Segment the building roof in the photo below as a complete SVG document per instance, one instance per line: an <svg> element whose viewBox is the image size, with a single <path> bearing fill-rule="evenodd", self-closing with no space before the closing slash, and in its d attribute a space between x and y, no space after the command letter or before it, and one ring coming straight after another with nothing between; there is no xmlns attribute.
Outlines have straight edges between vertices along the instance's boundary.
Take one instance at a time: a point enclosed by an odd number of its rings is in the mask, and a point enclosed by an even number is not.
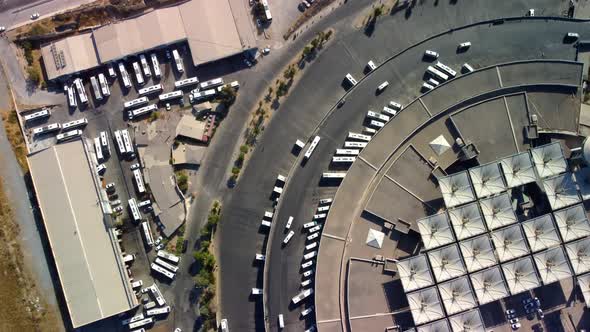
<svg viewBox="0 0 590 332"><path fill-rule="evenodd" d="M565 172L567 168L567 166L561 146L557 141L549 144L537 147L530 150L533 161L538 174L543 178L556 175Z"/></svg>
<svg viewBox="0 0 590 332"><path fill-rule="evenodd" d="M552 220L551 214L548 214L532 219L522 223L525 235L528 241L530 248L534 252L554 246L559 245L561 242Z"/></svg>
<svg viewBox="0 0 590 332"><path fill-rule="evenodd" d="M450 145L443 135L440 135L437 137L428 144L437 155L440 155L450 149Z"/></svg>
<svg viewBox="0 0 590 332"><path fill-rule="evenodd" d="M420 290L415 292L406 294L413 319L415 324L419 325L437 320L442 318L445 316L438 293L435 287L432 287Z"/></svg>
<svg viewBox="0 0 590 332"><path fill-rule="evenodd" d="M581 201L577 188L571 173L567 173L544 179L542 183L552 209L555 210L578 203Z"/></svg>
<svg viewBox="0 0 590 332"><path fill-rule="evenodd" d="M436 250L430 251L427 254L431 264L432 270L437 282L441 282L447 280L466 274L466 270L457 245L453 244Z"/></svg>
<svg viewBox="0 0 590 332"><path fill-rule="evenodd" d="M479 270L498 264L489 237L486 235L482 235L474 238L462 241L459 244L462 255L467 269L470 273Z"/></svg>
<svg viewBox="0 0 590 332"><path fill-rule="evenodd" d="M492 230L504 226L512 224L517 222L517 218L515 214L511 203L510 196L506 193L490 198L479 201L482 213L487 225L488 229Z"/></svg>
<svg viewBox="0 0 590 332"><path fill-rule="evenodd" d="M172 146L172 152L173 164L176 165L192 164L193 165L200 165L204 158L206 152L208 147L181 143L176 146L176 147Z"/></svg>
<svg viewBox="0 0 590 332"><path fill-rule="evenodd" d="M571 266L573 270L576 275L582 274L590 271L590 238L583 238L583 239L572 242L565 245L566 250Z"/></svg>
<svg viewBox="0 0 590 332"><path fill-rule="evenodd" d="M404 291L407 292L433 285L434 284L431 272L427 262L425 254L421 254L416 256L412 256L397 263L397 268Z"/></svg>
<svg viewBox="0 0 590 332"><path fill-rule="evenodd" d="M505 276L507 284L512 295L514 295L540 286L541 285L534 267L532 261L531 257L524 257L501 265Z"/></svg>
<svg viewBox="0 0 590 332"><path fill-rule="evenodd" d="M583 275L578 277L578 283L585 301L586 307L590 307L590 274L585 274Z"/></svg>
<svg viewBox="0 0 590 332"><path fill-rule="evenodd" d="M372 247L380 249L382 246L384 237L384 233L376 230L374 229L369 229L366 240L366 244Z"/></svg>
<svg viewBox="0 0 590 332"><path fill-rule="evenodd" d="M473 189L466 171L456 173L448 176L439 178L438 180L445 204L449 208L475 200L475 196L473 192Z"/></svg>
<svg viewBox="0 0 590 332"><path fill-rule="evenodd" d="M485 332L485 328L483 322L479 309L473 309L468 311L455 315L449 318L449 321L451 325L451 330L454 332Z"/></svg>
<svg viewBox="0 0 590 332"><path fill-rule="evenodd" d="M493 195L501 192L506 189L498 163L491 163L469 169L469 172L477 197L481 198Z"/></svg>
<svg viewBox="0 0 590 332"><path fill-rule="evenodd" d="M590 235L590 222L589 222L584 208L582 204L580 204L554 212L553 214L555 218L559 231L564 242L566 242Z"/></svg>
<svg viewBox="0 0 590 332"><path fill-rule="evenodd" d="M572 272L566 257L561 246L558 246L534 255L534 260L540 276L544 284L549 284L556 281L572 277Z"/></svg>
<svg viewBox="0 0 590 332"><path fill-rule="evenodd" d="M423 242L426 249L432 249L455 241L455 239L451 229L447 214L443 212L438 214L426 217L418 220L417 223L421 236Z"/></svg>
<svg viewBox="0 0 590 332"><path fill-rule="evenodd" d="M493 243L500 262L504 262L515 258L523 256L529 253L526 243L519 225L514 225L509 227L498 230L491 233Z"/></svg>
<svg viewBox="0 0 590 332"><path fill-rule="evenodd" d="M508 296L509 293L502 275L499 266L495 266L485 270L471 274L470 277L474 291L478 299L480 305L495 301Z"/></svg>
<svg viewBox="0 0 590 332"><path fill-rule="evenodd" d="M445 308L447 315L451 315L477 307L477 303L469 282L467 276L464 276L438 285L439 292Z"/></svg>
<svg viewBox="0 0 590 332"><path fill-rule="evenodd" d="M447 319L441 319L441 320L427 324L420 326L417 328L417 332L451 332Z"/></svg>
<svg viewBox="0 0 590 332"><path fill-rule="evenodd" d="M180 120L176 128L176 136L181 136L199 141L206 142L208 138L205 138L206 131L206 123L202 121L196 120L195 116L188 114L184 114Z"/></svg>
<svg viewBox="0 0 590 332"><path fill-rule="evenodd" d="M487 232L477 202L472 203L448 210L449 217L457 238L459 240L461 240Z"/></svg>
<svg viewBox="0 0 590 332"><path fill-rule="evenodd" d="M46 72L49 80L64 75L68 75L100 65L94 46L91 33L84 33L76 35L46 44L41 47L41 52L44 62Z"/></svg>
<svg viewBox="0 0 590 332"><path fill-rule="evenodd" d="M530 156L527 151L502 159L500 162L501 167L505 178L507 187L512 188L536 181L536 176Z"/></svg>
<svg viewBox="0 0 590 332"><path fill-rule="evenodd" d="M96 165L89 163L88 151L80 139L56 145L28 156L31 175L36 192L43 219L71 320L74 328L129 310L137 305L137 300L131 289L116 238L111 229L107 228L100 202L107 197L101 195L97 180L92 177Z"/></svg>

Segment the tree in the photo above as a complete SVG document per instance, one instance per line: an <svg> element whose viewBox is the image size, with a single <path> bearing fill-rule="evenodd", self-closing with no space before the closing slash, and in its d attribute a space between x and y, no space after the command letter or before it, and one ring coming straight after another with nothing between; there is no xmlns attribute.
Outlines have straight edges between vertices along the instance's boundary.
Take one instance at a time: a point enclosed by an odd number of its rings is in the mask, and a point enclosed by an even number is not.
<svg viewBox="0 0 590 332"><path fill-rule="evenodd" d="M383 14L383 8L381 6L374 8L374 18L376 18Z"/></svg>
<svg viewBox="0 0 590 332"><path fill-rule="evenodd" d="M34 67L31 66L27 68L27 70L28 78L36 85L38 85L40 83L41 79L41 75L38 69Z"/></svg>
<svg viewBox="0 0 590 332"><path fill-rule="evenodd" d="M218 97L222 104L227 107L231 106L235 101L236 97L236 91L232 88L228 86L224 86L221 90L218 95Z"/></svg>
<svg viewBox="0 0 590 332"><path fill-rule="evenodd" d="M179 171L178 173L177 171L176 178L177 184L179 188L182 192L186 192L188 189L188 176L186 173L186 171Z"/></svg>
<svg viewBox="0 0 590 332"><path fill-rule="evenodd" d="M263 4L259 2L256 2L253 8L253 9L255 16L265 17L265 9Z"/></svg>
<svg viewBox="0 0 590 332"><path fill-rule="evenodd" d="M249 151L249 149L247 145L241 145L240 148L240 152L243 153L248 153Z"/></svg>
<svg viewBox="0 0 590 332"><path fill-rule="evenodd" d="M293 80L291 79L293 79L295 75L297 70L296 69L294 66L295 65L291 65L284 71L283 75L285 79Z"/></svg>
<svg viewBox="0 0 590 332"><path fill-rule="evenodd" d="M314 50L318 47L319 43L319 40L316 38L314 38L311 42L312 50Z"/></svg>
<svg viewBox="0 0 590 332"><path fill-rule="evenodd" d="M329 30L325 33L324 38L326 41L330 39L332 35L333 31L331 30Z"/></svg>
<svg viewBox="0 0 590 332"><path fill-rule="evenodd" d="M302 53L302 57L304 58L309 56L313 50L309 45L306 45L303 50Z"/></svg>

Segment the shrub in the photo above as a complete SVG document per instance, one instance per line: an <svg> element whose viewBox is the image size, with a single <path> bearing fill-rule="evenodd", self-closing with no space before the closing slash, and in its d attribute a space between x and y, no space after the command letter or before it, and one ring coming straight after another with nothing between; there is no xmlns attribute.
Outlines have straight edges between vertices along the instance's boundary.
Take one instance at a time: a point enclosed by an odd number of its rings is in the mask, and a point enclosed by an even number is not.
<svg viewBox="0 0 590 332"><path fill-rule="evenodd" d="M238 167L234 166L232 169L232 174L237 176L240 172L240 169Z"/></svg>
<svg viewBox="0 0 590 332"><path fill-rule="evenodd" d="M31 37L36 36L44 35L49 33L51 32L47 27L43 26L40 24L35 24L29 31L27 35Z"/></svg>
<svg viewBox="0 0 590 332"><path fill-rule="evenodd" d="M231 106L235 101L237 95L236 91L232 88L228 86L224 86L218 94L218 98L223 105L227 107Z"/></svg>
<svg viewBox="0 0 590 332"><path fill-rule="evenodd" d="M179 188L182 192L186 192L188 189L188 176L186 173L186 171L178 171L176 174L176 178L177 184Z"/></svg>
<svg viewBox="0 0 590 332"><path fill-rule="evenodd" d="M240 152L245 154L246 153L250 152L249 151L249 149L247 145L241 145L240 148Z"/></svg>
<svg viewBox="0 0 590 332"><path fill-rule="evenodd" d="M40 83L41 79L41 75L38 69L34 67L28 67L27 69L27 73L29 80L30 80L37 85Z"/></svg>

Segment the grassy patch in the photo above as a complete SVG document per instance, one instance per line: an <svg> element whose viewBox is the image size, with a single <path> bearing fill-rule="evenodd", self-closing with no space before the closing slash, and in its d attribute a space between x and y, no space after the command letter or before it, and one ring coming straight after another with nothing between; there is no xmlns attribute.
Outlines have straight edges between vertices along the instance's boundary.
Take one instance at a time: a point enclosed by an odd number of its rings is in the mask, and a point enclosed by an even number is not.
<svg viewBox="0 0 590 332"><path fill-rule="evenodd" d="M27 153L27 149L20 128L18 121L18 116L15 110L13 109L11 110L4 110L0 111L5 128L6 134L16 156L18 162L24 173L28 173L28 165L26 159Z"/></svg>
<svg viewBox="0 0 590 332"><path fill-rule="evenodd" d="M188 175L186 171L184 170L175 171L177 184L180 190L184 193L188 190Z"/></svg>

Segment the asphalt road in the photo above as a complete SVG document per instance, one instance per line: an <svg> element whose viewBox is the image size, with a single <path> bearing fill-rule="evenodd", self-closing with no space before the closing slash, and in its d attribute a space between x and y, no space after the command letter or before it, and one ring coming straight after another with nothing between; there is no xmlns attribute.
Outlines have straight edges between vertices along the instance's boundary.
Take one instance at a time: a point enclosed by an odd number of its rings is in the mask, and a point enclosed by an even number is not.
<svg viewBox="0 0 590 332"><path fill-rule="evenodd" d="M80 6L81 5L95 1L96 0L12 0L4 0L0 2L0 26L5 26L7 30L18 27L19 26L31 22L30 16L34 13L39 13L40 17L49 16L62 11Z"/></svg>

